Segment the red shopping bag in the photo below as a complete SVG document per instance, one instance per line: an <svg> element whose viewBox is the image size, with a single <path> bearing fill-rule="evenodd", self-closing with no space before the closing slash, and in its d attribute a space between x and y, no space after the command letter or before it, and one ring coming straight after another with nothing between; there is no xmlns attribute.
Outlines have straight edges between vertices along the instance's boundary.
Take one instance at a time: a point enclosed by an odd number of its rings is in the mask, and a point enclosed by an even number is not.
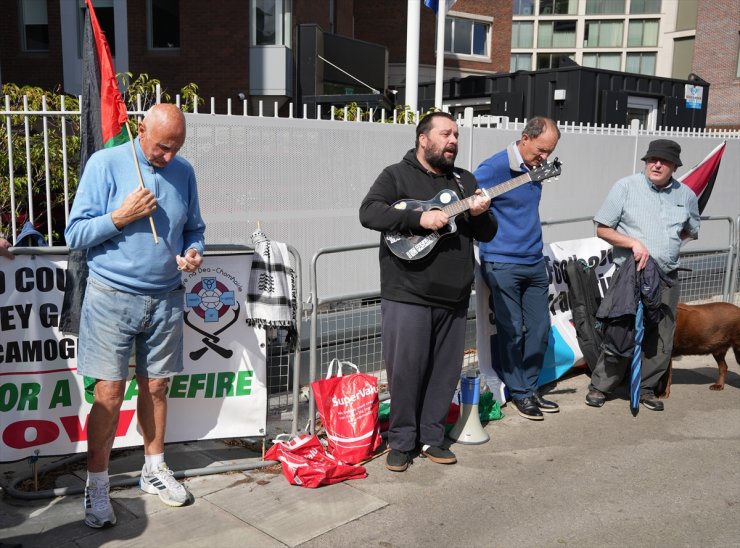
<svg viewBox="0 0 740 548"><path fill-rule="evenodd" d="M277 441L265 454L265 460L277 460L281 462L284 475L291 484L311 488L337 483L352 479L361 479L367 476L366 469L361 466L354 466L342 463L326 452L319 439L314 435L304 435L289 441Z"/></svg>
<svg viewBox="0 0 740 548"><path fill-rule="evenodd" d="M334 359L329 366L326 378L313 382L311 386L315 396L316 406L327 434L329 450L332 455L341 461L352 464L361 462L370 457L381 443L378 415L379 402L376 376L359 373L358 368L350 362L344 362ZM357 372L344 376L342 375L342 364L350 365ZM338 372L333 376L334 365Z"/></svg>

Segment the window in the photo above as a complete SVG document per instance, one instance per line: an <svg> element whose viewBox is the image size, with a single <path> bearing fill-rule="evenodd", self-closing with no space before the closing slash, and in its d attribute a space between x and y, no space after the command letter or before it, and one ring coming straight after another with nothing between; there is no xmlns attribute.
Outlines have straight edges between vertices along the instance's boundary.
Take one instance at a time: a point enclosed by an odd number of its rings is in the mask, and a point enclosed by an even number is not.
<svg viewBox="0 0 740 548"><path fill-rule="evenodd" d="M151 49L168 49L180 47L179 6L179 0L149 0L149 36L150 40L149 45Z"/></svg>
<svg viewBox="0 0 740 548"><path fill-rule="evenodd" d="M273 45L290 46L291 10L291 0L251 0L250 7L251 33L251 45L264 46Z"/></svg>
<svg viewBox="0 0 740 548"><path fill-rule="evenodd" d="M740 46L738 49L738 57L736 73L736 78L740 78Z"/></svg>
<svg viewBox="0 0 740 548"><path fill-rule="evenodd" d="M552 21L540 22L538 36L538 48L544 48L569 47L575 47L576 39L576 20L569 20L567 21Z"/></svg>
<svg viewBox="0 0 740 548"><path fill-rule="evenodd" d="M47 5L47 0L22 0L21 7L22 33L21 32L22 48L25 51L49 51L49 45Z"/></svg>
<svg viewBox="0 0 740 548"><path fill-rule="evenodd" d="M528 16L534 14L534 8L535 0L514 0L513 5L513 15Z"/></svg>
<svg viewBox="0 0 740 548"><path fill-rule="evenodd" d="M510 68L510 72L514 72L520 70L531 70L532 54L526 53L515 53L511 55Z"/></svg>
<svg viewBox="0 0 740 548"><path fill-rule="evenodd" d="M106 38L113 58L116 58L116 47L113 0L95 0L94 4L95 14L101 29ZM78 58L82 58L83 43L84 37L84 25L87 8L84 0L78 0L79 18L78 23L80 31L78 35Z"/></svg>
<svg viewBox="0 0 740 548"><path fill-rule="evenodd" d="M619 71L621 68L621 54L617 53L583 53L582 66L610 70Z"/></svg>
<svg viewBox="0 0 740 548"><path fill-rule="evenodd" d="M588 15L595 14L625 14L625 0L586 0L586 9L585 13Z"/></svg>
<svg viewBox="0 0 740 548"><path fill-rule="evenodd" d="M521 48L532 48L533 44L533 32L534 22L512 21L512 43L511 45L512 49Z"/></svg>
<svg viewBox="0 0 740 548"><path fill-rule="evenodd" d="M627 47L644 47L657 46L658 40L659 20L629 20Z"/></svg>
<svg viewBox="0 0 740 548"><path fill-rule="evenodd" d="M635 73L649 75L655 75L656 57L656 53L628 53L626 59L625 72Z"/></svg>
<svg viewBox="0 0 740 548"><path fill-rule="evenodd" d="M568 59L575 60L575 53L553 53L551 54L537 54L537 70L553 68L558 68L565 65L563 63L564 59Z"/></svg>
<svg viewBox="0 0 740 548"><path fill-rule="evenodd" d="M661 12L661 0L631 0L630 7L630 14L657 14Z"/></svg>
<svg viewBox="0 0 740 548"><path fill-rule="evenodd" d="M586 23L585 30L583 47L593 48L594 47L621 47L622 43L623 29L623 21L590 21Z"/></svg>
<svg viewBox="0 0 740 548"><path fill-rule="evenodd" d="M540 0L539 9L540 15L550 15L575 14L577 10L577 0Z"/></svg>
<svg viewBox="0 0 740 548"><path fill-rule="evenodd" d="M445 52L464 55L489 56L488 49L490 27L489 23L454 17L449 17L446 19L445 42Z"/></svg>

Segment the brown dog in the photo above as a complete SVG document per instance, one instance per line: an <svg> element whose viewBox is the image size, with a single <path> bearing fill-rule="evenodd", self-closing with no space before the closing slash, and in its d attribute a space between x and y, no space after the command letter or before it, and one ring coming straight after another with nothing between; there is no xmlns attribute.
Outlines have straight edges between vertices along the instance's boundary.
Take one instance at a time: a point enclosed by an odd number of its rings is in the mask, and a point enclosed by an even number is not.
<svg viewBox="0 0 740 548"><path fill-rule="evenodd" d="M725 360L725 356L728 349L732 346L736 361L740 364L740 307L725 302L714 302L697 305L679 304L677 308L677 316L672 357L687 355L697 355L712 354L718 364L719 372L718 381L710 386L710 390L723 390L728 367ZM670 392L672 365L671 361L667 374L667 379L664 397L668 397Z"/></svg>

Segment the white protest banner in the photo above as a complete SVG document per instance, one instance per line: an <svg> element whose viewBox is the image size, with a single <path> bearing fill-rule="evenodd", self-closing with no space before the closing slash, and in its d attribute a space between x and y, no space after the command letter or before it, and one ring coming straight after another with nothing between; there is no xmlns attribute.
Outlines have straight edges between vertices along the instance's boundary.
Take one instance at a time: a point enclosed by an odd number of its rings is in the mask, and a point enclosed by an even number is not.
<svg viewBox="0 0 740 548"><path fill-rule="evenodd" d="M0 448L0 462L16 460L32 455L38 450L41 457L87 451L86 428L92 400L84 391L81 377L76 374L77 338L59 333L58 326L65 281L66 257L51 255L18 256L12 261L0 260ZM197 272L182 275L185 288L184 371L171 379L168 394L167 442L246 436L264 436L267 405L265 335L263 330L248 327L245 322L246 293L252 255L209 256ZM141 446L142 440L135 421L137 387L131 366L114 447Z"/></svg>
<svg viewBox="0 0 740 548"><path fill-rule="evenodd" d="M540 386L554 381L582 360L583 356L578 345L570 308L568 288L565 275L565 267L569 259L582 260L595 269L602 296L605 292L614 269L611 250L611 246L599 238L590 238L558 242L544 245L543 251L550 285L548 299L551 323L548 347L538 382ZM489 304L490 292L480 273L478 253L476 247L476 321L478 358L480 371L498 401L503 403L504 387L500 379L500 367L498 363L498 346L494 316Z"/></svg>

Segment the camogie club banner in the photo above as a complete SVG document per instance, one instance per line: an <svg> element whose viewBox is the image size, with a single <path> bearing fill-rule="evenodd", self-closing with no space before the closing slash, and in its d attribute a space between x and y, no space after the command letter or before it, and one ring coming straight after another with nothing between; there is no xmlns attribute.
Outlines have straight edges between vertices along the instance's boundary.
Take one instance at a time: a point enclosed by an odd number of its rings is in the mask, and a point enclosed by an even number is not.
<svg viewBox="0 0 740 548"><path fill-rule="evenodd" d="M19 255L13 260L0 260L0 462L17 460L33 455L48 456L87 451L86 428L92 401L84 392L81 377L76 374L77 338L60 332L58 328L66 274L66 256L41 255L31 256ZM168 394L167 442L265 435L267 408L265 330L247 326L245 320L246 297L252 255L209 256L197 272L184 274L183 281L186 291L184 321L184 371L171 379ZM131 365L114 447L138 446L143 443L135 418L138 389Z"/></svg>
<svg viewBox="0 0 740 548"><path fill-rule="evenodd" d="M554 381L583 359L577 340L570 307L568 286L565 277L565 267L569 259L582 260L595 269L602 295L605 293L614 270L612 258L611 246L597 237L545 244L543 250L549 281L549 293L548 297L551 325L548 344L543 367L538 382L540 386ZM500 380L498 360L498 345L494 314L489 305L490 292L480 272L477 246L475 271L477 347L480 371L497 399L504 400L503 385Z"/></svg>

